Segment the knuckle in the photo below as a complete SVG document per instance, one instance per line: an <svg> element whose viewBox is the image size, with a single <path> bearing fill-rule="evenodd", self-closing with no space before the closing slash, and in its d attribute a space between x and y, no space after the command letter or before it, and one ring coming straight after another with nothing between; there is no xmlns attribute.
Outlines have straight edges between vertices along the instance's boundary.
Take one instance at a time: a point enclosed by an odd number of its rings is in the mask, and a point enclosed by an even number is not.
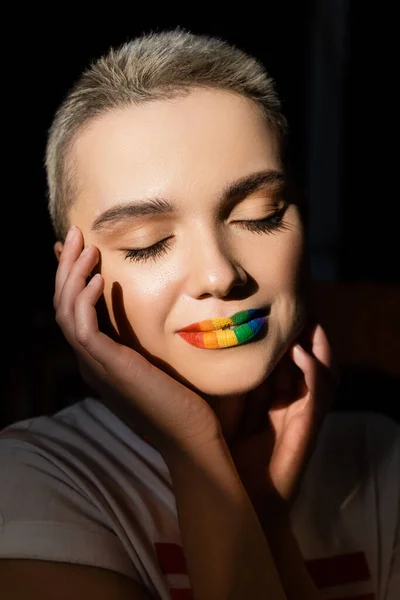
<svg viewBox="0 0 400 600"><path fill-rule="evenodd" d="M65 310L62 310L58 309L57 311L56 309L55 319L56 323L61 327L63 327L66 323L68 319L69 315L68 314Z"/></svg>
<svg viewBox="0 0 400 600"><path fill-rule="evenodd" d="M86 326L82 325L78 327L77 327L75 332L76 338L76 339L81 346L85 348L88 348L90 342L90 338L88 329Z"/></svg>

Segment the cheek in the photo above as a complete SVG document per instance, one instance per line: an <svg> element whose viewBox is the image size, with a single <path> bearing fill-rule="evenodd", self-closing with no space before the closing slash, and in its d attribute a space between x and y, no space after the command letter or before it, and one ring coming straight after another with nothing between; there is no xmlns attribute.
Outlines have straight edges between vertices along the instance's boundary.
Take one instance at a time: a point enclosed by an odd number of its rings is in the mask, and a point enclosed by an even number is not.
<svg viewBox="0 0 400 600"><path fill-rule="evenodd" d="M285 272L287 285L296 289L303 272L304 249L303 238L301 234L298 233L292 236L289 244L285 248L282 253L281 262L281 270Z"/></svg>
<svg viewBox="0 0 400 600"><path fill-rule="evenodd" d="M305 323L306 312L304 289L304 243L303 236L299 233L290 236L290 243L282 245L281 252L276 254L279 258L276 264L276 302L273 310L274 310L277 317L276 324L279 331L279 337L284 340L293 339L299 334Z"/></svg>
<svg viewBox="0 0 400 600"><path fill-rule="evenodd" d="M120 336L122 342L130 344L139 342L149 347L151 340L156 338L161 332L170 309L169 297L171 297L172 280L166 271L158 273L154 268L149 268L147 272L145 267L124 263L120 265L103 260L102 267L102 274L105 280L104 297L110 320L113 326Z"/></svg>
<svg viewBox="0 0 400 600"><path fill-rule="evenodd" d="M260 282L264 282L269 291L272 295L278 295L282 293L296 293L301 280L303 269L303 239L301 233L297 232L290 232L286 235L275 239L273 245L265 251L262 258L258 259L259 264Z"/></svg>

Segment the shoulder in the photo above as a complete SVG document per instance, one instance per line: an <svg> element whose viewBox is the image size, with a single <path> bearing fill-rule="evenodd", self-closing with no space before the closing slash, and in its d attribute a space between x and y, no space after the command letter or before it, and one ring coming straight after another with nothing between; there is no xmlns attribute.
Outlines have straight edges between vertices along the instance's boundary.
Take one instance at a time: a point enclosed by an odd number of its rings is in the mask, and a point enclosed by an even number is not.
<svg viewBox="0 0 400 600"><path fill-rule="evenodd" d="M328 414L321 428L315 449L308 466L305 476L305 485L309 490L323 487L340 496L356 485L360 493L371 485L387 488L385 483L389 481L393 490L394 480L399 481L400 459L400 425L390 417L384 414L370 411L337 411Z"/></svg>
<svg viewBox="0 0 400 600"><path fill-rule="evenodd" d="M126 548L127 535L124 508L135 502L134 471L143 468L145 451L137 446L143 442L109 410L96 401L82 401L53 415L36 417L12 424L0 432L0 559L34 559L82 564L112 570L135 580L145 578L145 573L137 555L136 544L139 535L134 523L129 522L129 544Z"/></svg>
<svg viewBox="0 0 400 600"><path fill-rule="evenodd" d="M400 494L400 428L397 422L384 414L367 411L333 411L327 415L322 425L316 445L303 477L297 503L303 513L318 513L324 522L330 521L334 523L350 514L355 523L364 518L369 519L380 520L384 515L385 510L395 517ZM375 501L379 496L379 504Z"/></svg>
<svg viewBox="0 0 400 600"><path fill-rule="evenodd" d="M382 523L393 528L396 524L400 494L400 428L398 423L384 414L368 411L335 411L328 414L323 422L315 448L303 477L296 504L298 515L319 521L320 531L327 531L328 524L331 531L335 529L337 533L340 523L347 532L354 527L359 537L363 529L361 523L370 523L370 528L382 528Z"/></svg>
<svg viewBox="0 0 400 600"><path fill-rule="evenodd" d="M331 454L334 449L336 455L344 457L350 451L355 452L354 458L359 459L363 456L367 458L369 463L373 463L382 466L385 459L399 457L400 447L400 425L394 419L383 413L371 411L338 411L328 414L321 432L321 449ZM346 456L351 461L352 456Z"/></svg>
<svg viewBox="0 0 400 600"><path fill-rule="evenodd" d="M395 543L395 533L398 521L400 496L400 439L399 424L384 414L367 411L337 411L328 414L321 428L315 449L305 472L293 510L294 531L305 559L311 561L310 567L331 570L336 576L327 577L327 582L345 583L347 569L358 569L360 573L360 593L370 591L371 581L383 582L387 580Z"/></svg>
<svg viewBox="0 0 400 600"><path fill-rule="evenodd" d="M136 432L100 401L92 398L88 398L51 415L44 415L14 423L0 431L0 450L1 476L4 482L5 478L21 481L21 474L16 471L26 468L37 473L31 474L35 482L44 474L69 482L73 480L92 490L102 488L104 481L119 488L123 478L127 477L127 464L131 475L133 471L145 471L144 476L152 469L166 476L168 469L160 453L144 441Z"/></svg>
<svg viewBox="0 0 400 600"><path fill-rule="evenodd" d="M55 497L66 496L73 496L74 502L87 500L94 504L101 503L106 487L109 493L118 494L130 481L132 486L132 475L136 472L145 478L151 470L165 474L168 469L160 453L150 446L110 410L99 401L89 398L52 415L45 415L14 423L0 431L0 469L2 482L0 496L2 500L20 493L20 503L26 498L25 490L30 493L49 494L52 488Z"/></svg>
<svg viewBox="0 0 400 600"><path fill-rule="evenodd" d="M118 453L119 450L128 445L133 446L139 439L137 435L110 410L99 401L93 398L87 398L53 414L40 416L13 423L0 431L0 453L4 456L13 448L13 455L19 447L32 454L50 455L55 459L63 457L67 459L73 455L78 458L88 454L94 459L105 453Z"/></svg>

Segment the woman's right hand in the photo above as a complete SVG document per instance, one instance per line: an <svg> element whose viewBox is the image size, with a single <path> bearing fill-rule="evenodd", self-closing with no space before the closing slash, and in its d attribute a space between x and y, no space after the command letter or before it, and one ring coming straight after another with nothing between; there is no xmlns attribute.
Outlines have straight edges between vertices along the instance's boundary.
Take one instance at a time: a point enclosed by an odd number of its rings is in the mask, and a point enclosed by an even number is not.
<svg viewBox="0 0 400 600"><path fill-rule="evenodd" d="M131 424L140 435L147 437L160 453L165 456L169 452L192 450L199 445L222 438L220 423L215 413L203 398L153 365L137 351L116 342L99 330L96 304L104 290L104 278L98 273L87 284L87 280L99 260L99 250L93 245L83 249L84 243L81 231L75 226L65 241L57 270L53 304L56 312L56 321L77 356L82 376L89 385L98 392L102 401Z"/></svg>

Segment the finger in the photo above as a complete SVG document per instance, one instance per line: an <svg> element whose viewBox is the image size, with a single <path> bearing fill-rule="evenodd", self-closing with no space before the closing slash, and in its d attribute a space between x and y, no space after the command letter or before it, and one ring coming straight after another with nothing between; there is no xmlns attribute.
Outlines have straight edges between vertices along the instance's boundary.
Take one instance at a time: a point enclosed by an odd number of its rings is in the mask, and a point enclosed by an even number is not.
<svg viewBox="0 0 400 600"><path fill-rule="evenodd" d="M73 226L68 233L63 246L63 250L60 257L55 279L55 291L53 299L53 305L55 310L57 310L63 287L73 265L81 253L84 243L81 231L75 226Z"/></svg>
<svg viewBox="0 0 400 600"><path fill-rule="evenodd" d="M328 368L330 368L332 363L332 349L325 332L321 325L317 324L312 334L312 352L315 357L324 365Z"/></svg>
<svg viewBox="0 0 400 600"><path fill-rule="evenodd" d="M100 331L98 323L97 312L95 307L104 289L104 279L98 272L89 282L86 286L84 286L76 297L74 303L74 335L79 345L86 349L95 360L102 364L108 363L111 366L115 357L119 352L121 345L114 341L108 336Z"/></svg>
<svg viewBox="0 0 400 600"><path fill-rule="evenodd" d="M316 358L305 351L300 344L296 344L292 349L293 360L302 371L304 376L304 380L308 391L308 398L315 401L306 404L315 414L317 416L323 417L332 405L334 400L335 387L331 376L327 377L327 373L330 373L325 365Z"/></svg>
<svg viewBox="0 0 400 600"><path fill-rule="evenodd" d="M87 375L92 370L104 379L104 369L84 348L77 343L75 336L75 328L74 305L75 297L80 290L82 285L86 285L86 280L87 276L90 271L95 260L95 256L91 258L87 252L84 260L79 258L82 256L83 238L82 234L76 226L73 226L68 233L63 248L56 275L56 279L55 292L53 301L56 312L56 321L62 330L65 337L76 352L81 371L85 379L84 371ZM79 282L79 269L84 269ZM74 267L78 260L78 267ZM70 287L66 286L68 280ZM78 277L74 281L74 275Z"/></svg>
<svg viewBox="0 0 400 600"><path fill-rule="evenodd" d="M291 353L294 363L300 368L304 375L305 383L310 393L314 394L315 392L317 376L317 366L316 359L306 352L306 351L300 344L296 344L291 348Z"/></svg>
<svg viewBox="0 0 400 600"><path fill-rule="evenodd" d="M326 332L320 324L317 324L312 335L312 353L316 358L325 368L325 374L329 373L335 385L338 383L339 377L339 369L334 354L332 346L329 341Z"/></svg>
<svg viewBox="0 0 400 600"><path fill-rule="evenodd" d="M75 331L75 304L78 296L86 286L87 279L99 259L99 253L96 247L91 246L87 246L81 253L72 266L63 286L56 312L56 321L62 330L69 343L75 348L76 344Z"/></svg>
<svg viewBox="0 0 400 600"><path fill-rule="evenodd" d="M104 289L104 278L98 273L90 280L88 284L80 293L76 299L75 308L75 336L77 343L87 351L93 359L100 363L111 376L116 375L118 379L124 379L130 383L137 378L138 374L151 367L156 372L169 379L167 375L157 369L139 353L126 346L120 344L99 330L96 308L96 304ZM174 385L178 384L174 380Z"/></svg>
<svg viewBox="0 0 400 600"><path fill-rule="evenodd" d="M71 294L64 293L69 298L65 302L65 308L63 313L63 305L61 305L58 312L63 314L63 317L58 316L57 319L61 327L66 338L74 349L80 361L81 367L86 364L89 367L104 378L105 372L103 367L76 339L75 304L79 295L78 292L75 297ZM99 295L102 293L103 289L101 288L96 297L95 301L97 301ZM82 294L87 287L85 278L85 285L83 290L79 290ZM82 275L81 277L81 285L82 283ZM69 292L71 290L65 290Z"/></svg>

